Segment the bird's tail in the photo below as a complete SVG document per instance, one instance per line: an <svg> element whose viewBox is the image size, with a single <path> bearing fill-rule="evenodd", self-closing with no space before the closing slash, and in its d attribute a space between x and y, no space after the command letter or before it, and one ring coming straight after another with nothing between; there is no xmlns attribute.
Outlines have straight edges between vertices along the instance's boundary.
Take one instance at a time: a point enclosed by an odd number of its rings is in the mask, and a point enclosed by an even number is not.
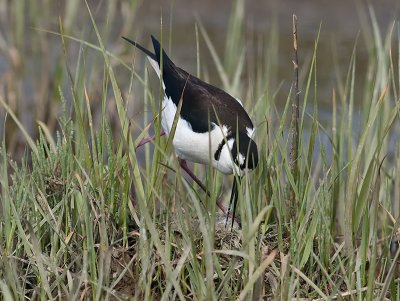
<svg viewBox="0 0 400 301"><path fill-rule="evenodd" d="M133 45L137 48L144 52L144 53L152 59L158 61L157 56L149 50L142 46L136 42L128 38L124 37L121 37Z"/></svg>
<svg viewBox="0 0 400 301"><path fill-rule="evenodd" d="M163 48L162 49L160 43L152 34L151 37L155 53L159 66L161 66L161 61L162 63L164 68L168 67L169 66L174 65L173 63L167 55ZM162 53L162 57L161 59L161 55Z"/></svg>

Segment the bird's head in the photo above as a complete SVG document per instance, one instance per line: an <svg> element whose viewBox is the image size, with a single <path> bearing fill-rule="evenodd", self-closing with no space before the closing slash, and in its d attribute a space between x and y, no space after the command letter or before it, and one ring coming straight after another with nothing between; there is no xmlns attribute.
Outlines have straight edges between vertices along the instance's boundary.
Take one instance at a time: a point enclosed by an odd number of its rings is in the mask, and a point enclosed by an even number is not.
<svg viewBox="0 0 400 301"><path fill-rule="evenodd" d="M250 138L246 133L240 133L236 135L235 134L233 142L231 145L231 152L234 165L234 170L241 176L246 169L252 170L256 168L258 164L258 150L255 141Z"/></svg>

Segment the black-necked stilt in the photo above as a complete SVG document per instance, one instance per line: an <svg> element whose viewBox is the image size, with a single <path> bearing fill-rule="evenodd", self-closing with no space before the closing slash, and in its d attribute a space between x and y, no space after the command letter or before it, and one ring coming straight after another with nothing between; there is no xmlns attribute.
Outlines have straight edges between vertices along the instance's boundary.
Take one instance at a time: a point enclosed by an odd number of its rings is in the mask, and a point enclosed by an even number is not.
<svg viewBox="0 0 400 301"><path fill-rule="evenodd" d="M181 108L173 140L173 145L181 166L206 192L206 188L187 166L186 160L197 163L210 164L224 174L235 174L229 206L228 214L233 203L233 210L232 214L234 219L238 195L237 176L239 180L246 169L254 169L258 163L258 155L257 146L254 140L254 126L240 100L236 99L224 91L201 80L178 67L173 63L162 48L156 38L151 36L155 53L153 53L139 44L127 38L123 38L145 53L148 57L159 78L161 78L164 91L164 97L162 103L162 122L163 133L169 135L171 131L178 105L182 101ZM224 208L218 201L218 206L226 213Z"/></svg>

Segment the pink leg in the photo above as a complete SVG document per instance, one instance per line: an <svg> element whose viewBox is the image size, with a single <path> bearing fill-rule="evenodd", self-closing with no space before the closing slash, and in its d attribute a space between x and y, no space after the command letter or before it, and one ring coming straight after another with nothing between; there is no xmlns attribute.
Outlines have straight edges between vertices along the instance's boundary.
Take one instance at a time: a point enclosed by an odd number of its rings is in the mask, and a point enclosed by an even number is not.
<svg viewBox="0 0 400 301"><path fill-rule="evenodd" d="M181 168L186 171L186 172L201 188L204 192L206 192L209 197L211 197L210 193L205 186L194 174L189 168L186 161L179 158L178 158ZM225 214L229 214L227 210L223 204L221 203L219 199L217 199L216 203L219 209ZM240 221L236 219L234 220L237 220L240 225Z"/></svg>
<svg viewBox="0 0 400 301"><path fill-rule="evenodd" d="M186 160L181 160L183 159L178 158L178 160L182 169L185 170L188 175L201 187L203 191L204 191L209 195L207 196L211 197L209 192L205 186L189 168L187 164Z"/></svg>
<svg viewBox="0 0 400 301"><path fill-rule="evenodd" d="M155 135L152 136L147 138L143 138L136 147L135 149L137 149L142 146L154 140L155 140L156 135L155 137ZM162 130L160 133L160 137L166 134L165 133L163 130Z"/></svg>

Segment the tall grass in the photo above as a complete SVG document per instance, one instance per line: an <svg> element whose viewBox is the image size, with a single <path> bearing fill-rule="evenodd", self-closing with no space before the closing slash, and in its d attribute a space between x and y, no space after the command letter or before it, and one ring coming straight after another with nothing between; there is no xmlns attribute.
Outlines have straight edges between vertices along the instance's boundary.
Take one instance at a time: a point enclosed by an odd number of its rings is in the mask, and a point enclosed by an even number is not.
<svg viewBox="0 0 400 301"><path fill-rule="evenodd" d="M60 19L57 36L63 51L58 67L55 92L61 113L50 116L57 118L57 126L50 127L47 122L39 122L37 139L19 122L20 117L9 97L0 94L1 107L27 142L25 155L19 164L14 161L14 149L10 139L15 130L3 132L0 156L1 213L0 236L0 289L4 300L40 299L135 300L196 299L200 300L309 299L321 300L346 299L400 299L399 263L399 193L400 181L399 116L400 28L396 23L383 35L371 10L367 29L374 33L371 41L365 41L369 51L367 74L360 74L357 59L358 40L350 57L346 76L339 73L337 85L332 88L332 114L330 123L321 124L318 117L318 47L320 30L316 29L315 46L309 63L302 65L302 98L300 130L299 180L294 184L288 161L288 129L291 91L286 91L286 104L282 111L276 104L281 102L274 65L279 51L276 26L254 45L262 54L261 61L253 62L246 53L245 44L244 1L237 0L233 9L227 33L224 60L218 52L200 19L196 25L198 46L204 44L210 52L224 88L241 98L257 125L257 140L261 159L257 169L246 176L240 188L238 210L242 223L242 228L225 228L224 217L218 214L215 204L217 197L227 198L224 182L230 181L211 168L195 167L211 193L210 198L184 177L171 147L171 138L160 138L138 150L134 148L143 136L149 135L149 119L139 120L129 115L129 107L142 100L153 113L155 132L160 132L158 112L162 95L160 85L150 81L150 70L137 70L140 55L127 45L110 50L106 41L111 29L96 22L93 8L74 1L69 2L65 17ZM72 31L76 11L86 9L91 28L85 29L82 38ZM293 220L286 204L291 184L299 201ZM69 56L69 44L78 44L78 57ZM363 85L363 93L356 107L356 86ZM16 41L24 41L20 26L15 26ZM121 86L120 76L131 79ZM167 45L166 35L160 39ZM15 4L15 13L22 9ZM110 19L115 8L110 7Z"/></svg>

